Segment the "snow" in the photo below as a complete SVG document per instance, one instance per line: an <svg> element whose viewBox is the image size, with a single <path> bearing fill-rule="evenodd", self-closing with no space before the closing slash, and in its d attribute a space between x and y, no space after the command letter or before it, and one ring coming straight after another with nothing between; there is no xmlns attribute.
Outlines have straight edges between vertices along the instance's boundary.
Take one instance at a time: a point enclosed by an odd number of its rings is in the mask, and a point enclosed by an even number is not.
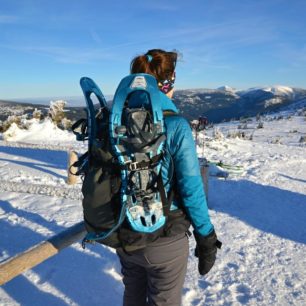
<svg viewBox="0 0 306 306"><path fill-rule="evenodd" d="M276 96L280 97L284 97L292 99L294 99L299 90L296 90L290 87L286 86L278 85L273 85L275 86L256 87L255 87L245 90L240 91L240 95L243 96L243 95L256 94L258 90L259 91L264 91L268 93L271 93Z"/></svg>
<svg viewBox="0 0 306 306"><path fill-rule="evenodd" d="M276 98L269 99L265 101L264 107L267 108L273 105L280 104L284 101L280 98L278 97L274 97Z"/></svg>
<svg viewBox="0 0 306 306"><path fill-rule="evenodd" d="M294 90L291 88L287 86L276 85L272 87L267 87L263 89L266 91L271 92L276 95L285 96L290 96L290 97L294 94Z"/></svg>
<svg viewBox="0 0 306 306"><path fill-rule="evenodd" d="M234 93L235 91L236 90L231 87L227 85L223 85L225 86L218 87L217 89L223 91L231 92Z"/></svg>
<svg viewBox="0 0 306 306"><path fill-rule="evenodd" d="M197 259L193 256L195 244L193 237L190 238L190 253L183 295L183 306L222 305L306 305L306 229L305 225L306 215L306 143L300 143L301 137L306 135L306 125L305 116L284 113L260 118L264 128L258 128L258 122L254 119L248 122L243 130L245 138L234 138L235 133L241 131L240 122L222 123L198 134L198 156L205 157L210 161L210 171L208 199L210 215L219 238L224 243L215 265L207 276L199 276L197 270ZM66 186L67 152L61 148L70 146L84 150L84 146L73 141L73 135L60 136L62 141L58 150L49 149L54 131L52 126L40 126L37 133L17 131L10 142L0 141L0 221L1 227L0 262L15 255L80 221L82 217L80 197L81 181L74 186ZM123 290L119 262L113 250L101 245L89 245L84 251L78 242L58 254L0 287L0 305L121 305ZM229 174L227 179L217 178L218 170ZM222 168L216 164L220 160L230 166Z"/></svg>
<svg viewBox="0 0 306 306"><path fill-rule="evenodd" d="M75 136L67 131L59 129L57 126L55 126L51 120L45 120L39 123L36 119L28 120L29 125L29 129L20 129L14 122L10 127L4 134L3 132L3 138L8 141L17 141L37 143L46 142L44 143L65 142L71 142L75 140Z"/></svg>

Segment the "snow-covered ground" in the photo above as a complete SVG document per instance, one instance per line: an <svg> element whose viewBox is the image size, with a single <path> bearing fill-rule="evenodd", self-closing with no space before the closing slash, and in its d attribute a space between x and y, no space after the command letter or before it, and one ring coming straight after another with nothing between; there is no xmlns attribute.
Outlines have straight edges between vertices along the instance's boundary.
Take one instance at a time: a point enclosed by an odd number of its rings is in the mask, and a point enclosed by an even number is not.
<svg viewBox="0 0 306 306"><path fill-rule="evenodd" d="M190 257L183 295L183 306L219 305L306 305L306 160L306 143L300 143L301 137L306 136L306 121L302 116L282 114L284 119L270 121L269 116L263 119L263 129L257 129L258 123L254 120L246 125L237 122L221 124L198 135L198 154L212 162L221 161L231 166L222 169L211 163L208 195L210 214L218 235L223 244L214 267L206 277L199 276L197 270L197 260L193 255L195 243L190 237ZM67 148L85 148L64 137L62 143L57 143L59 150L50 150L50 136L52 132L46 128L40 130L46 137L38 140L33 148L26 144L35 140L23 134L22 143L16 143L0 141L0 221L1 227L0 262L81 221L82 216L80 197L80 182L75 186L66 186ZM17 277L0 288L0 305L121 305L123 286L121 282L120 265L113 250L100 245L88 246L84 251L78 242L38 266ZM226 137L244 131L244 139ZM214 176L225 171L229 172L229 177L225 179ZM244 125L244 129L238 129L238 125ZM219 139L215 138L212 134L219 134Z"/></svg>

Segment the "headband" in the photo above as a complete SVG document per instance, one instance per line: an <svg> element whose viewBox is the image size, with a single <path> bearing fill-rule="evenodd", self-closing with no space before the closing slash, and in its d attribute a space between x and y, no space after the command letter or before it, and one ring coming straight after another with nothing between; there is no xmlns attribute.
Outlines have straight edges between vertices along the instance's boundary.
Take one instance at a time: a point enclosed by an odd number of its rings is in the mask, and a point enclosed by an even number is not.
<svg viewBox="0 0 306 306"><path fill-rule="evenodd" d="M146 57L148 62L150 63L152 61L153 57L149 54L147 54Z"/></svg>
<svg viewBox="0 0 306 306"><path fill-rule="evenodd" d="M174 86L176 76L174 71L173 77L170 79L163 80L159 82L158 81L158 85L161 91L166 94L174 88Z"/></svg>

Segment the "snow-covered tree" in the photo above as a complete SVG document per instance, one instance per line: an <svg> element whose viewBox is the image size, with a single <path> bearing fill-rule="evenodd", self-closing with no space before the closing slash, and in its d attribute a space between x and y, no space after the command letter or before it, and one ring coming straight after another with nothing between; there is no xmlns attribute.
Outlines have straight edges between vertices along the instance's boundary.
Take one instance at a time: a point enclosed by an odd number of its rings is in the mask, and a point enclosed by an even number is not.
<svg viewBox="0 0 306 306"><path fill-rule="evenodd" d="M32 116L33 118L38 120L42 120L43 117L42 112L42 111L37 109L36 107L32 114Z"/></svg>
<svg viewBox="0 0 306 306"><path fill-rule="evenodd" d="M49 112L49 116L54 123L59 126L61 123L64 117L65 117L64 108L66 104L66 101L62 100L59 100L55 101L51 101L50 104Z"/></svg>
<svg viewBox="0 0 306 306"><path fill-rule="evenodd" d="M64 108L67 102L63 100L59 100L55 101L51 101L50 104L49 112L48 114L52 121L55 125L62 129L70 129L72 125L72 121L68 119L67 119Z"/></svg>

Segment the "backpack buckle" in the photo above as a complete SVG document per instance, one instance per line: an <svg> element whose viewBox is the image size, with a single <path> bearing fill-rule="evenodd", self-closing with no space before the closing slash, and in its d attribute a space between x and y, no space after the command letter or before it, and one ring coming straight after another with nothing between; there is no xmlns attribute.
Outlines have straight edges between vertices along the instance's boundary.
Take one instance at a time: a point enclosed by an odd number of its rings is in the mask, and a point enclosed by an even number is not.
<svg viewBox="0 0 306 306"><path fill-rule="evenodd" d="M129 162L127 165L129 170L132 171L136 171L138 168L138 162Z"/></svg>

